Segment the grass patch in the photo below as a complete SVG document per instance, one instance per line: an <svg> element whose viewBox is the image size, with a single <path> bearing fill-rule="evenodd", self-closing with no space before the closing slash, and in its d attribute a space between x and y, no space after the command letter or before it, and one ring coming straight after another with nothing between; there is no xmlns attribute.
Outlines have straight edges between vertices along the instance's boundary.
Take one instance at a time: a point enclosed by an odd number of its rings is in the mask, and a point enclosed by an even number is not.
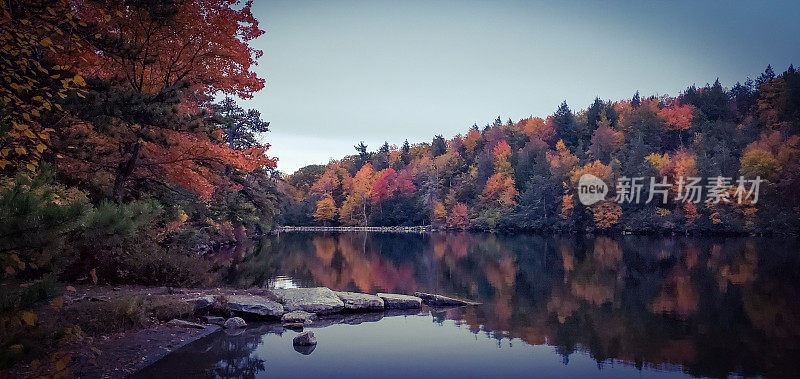
<svg viewBox="0 0 800 379"><path fill-rule="evenodd" d="M41 279L26 283L18 282L10 282L0 284L0 314L4 314L23 309L28 309L41 301L56 297L61 291L61 286L55 278L51 276L46 276Z"/></svg>
<svg viewBox="0 0 800 379"><path fill-rule="evenodd" d="M167 321L174 318L186 317L193 313L193 306L185 301L164 296L150 296L134 295L119 298L106 302L82 302L71 307L67 311L68 317L71 323L78 326L89 335L106 335L130 329L143 327L154 321Z"/></svg>

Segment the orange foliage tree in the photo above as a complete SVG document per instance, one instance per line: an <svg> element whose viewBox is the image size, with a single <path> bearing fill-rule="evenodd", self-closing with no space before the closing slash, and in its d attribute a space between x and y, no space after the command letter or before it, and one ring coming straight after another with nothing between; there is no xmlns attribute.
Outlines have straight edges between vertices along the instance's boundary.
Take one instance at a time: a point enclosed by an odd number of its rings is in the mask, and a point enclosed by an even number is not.
<svg viewBox="0 0 800 379"><path fill-rule="evenodd" d="M619 220L622 215L622 209L618 203L611 201L602 201L590 207L593 217L596 226L601 229L607 229L618 223Z"/></svg>
<svg viewBox="0 0 800 379"><path fill-rule="evenodd" d="M489 204L494 203L498 203L501 205L512 205L516 203L515 199L518 194L514 184L514 178L498 173L491 176L488 180L481 196L482 201Z"/></svg>
<svg viewBox="0 0 800 379"><path fill-rule="evenodd" d="M522 132L526 134L531 140L537 139L546 142L550 142L555 136L555 131L551 125L545 123L544 119L537 117L533 117L520 121L522 124Z"/></svg>
<svg viewBox="0 0 800 379"><path fill-rule="evenodd" d="M315 220L325 223L332 221L335 217L337 212L334 200L329 194L325 194L316 204L316 210L314 214Z"/></svg>
<svg viewBox="0 0 800 379"><path fill-rule="evenodd" d="M577 164L579 160L576 156L572 154L563 141L564 140L559 140L556 145L556 152L550 151L547 155L547 159L550 165L550 171L555 178L561 179L565 177L573 168Z"/></svg>
<svg viewBox="0 0 800 379"><path fill-rule="evenodd" d="M694 107L691 105L682 105L676 104L671 107L662 108L657 113L665 122L669 130L688 130L691 126L691 122L692 120Z"/></svg>
<svg viewBox="0 0 800 379"><path fill-rule="evenodd" d="M347 197L341 207L340 212L340 217L342 222L353 225L360 223L365 226L367 222L367 208L370 192L377 177L377 175L371 164L367 163L354 175Z"/></svg>
<svg viewBox="0 0 800 379"><path fill-rule="evenodd" d="M80 22L85 25L80 36L83 43L56 57L57 62L71 65L85 74L89 93L85 104L77 106L76 113L82 119L66 118L56 128L60 133L58 152L65 168L91 166L90 175L111 176L100 190L109 193L111 198L120 203L131 179L160 182L167 185L179 185L207 200L216 188L236 189L223 177L233 169L249 173L260 167L275 167L275 161L264 156L268 144L237 152L223 142L217 126L201 112L211 95L221 91L247 99L265 83L250 69L262 52L252 48L248 43L263 33L251 12L251 3L238 6L236 1L205 1L167 3L74 2L73 7ZM77 128L91 131L93 140L73 139ZM66 171L68 175L80 180L87 177L85 172Z"/></svg>

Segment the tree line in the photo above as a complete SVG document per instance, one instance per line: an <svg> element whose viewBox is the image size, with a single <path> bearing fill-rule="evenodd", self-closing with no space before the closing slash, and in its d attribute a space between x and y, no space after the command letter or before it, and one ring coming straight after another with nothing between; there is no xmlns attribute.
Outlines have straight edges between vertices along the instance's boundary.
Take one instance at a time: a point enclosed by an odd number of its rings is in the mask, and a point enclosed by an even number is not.
<svg viewBox="0 0 800 379"><path fill-rule="evenodd" d="M285 195L281 202L281 222L288 225L434 225L442 228L517 231L585 231L709 233L797 233L800 196L800 75L793 66L777 76L770 65L757 77L724 89L719 80L701 87L691 86L678 96L642 97L637 91L631 98L618 101L596 99L585 110L573 111L564 101L552 115L504 122L499 118L482 128L474 124L466 133L447 139L438 134L430 142L392 146L385 143L375 152L362 143L354 147L357 153L322 165L302 167L279 184L279 190ZM637 177L666 179L663 189L669 200L635 203L614 200L619 193L616 182ZM724 178L716 193L722 201L677 201L685 188L681 182L688 178ZM578 201L577 184L583 174L592 174L610 185L606 199L587 206ZM739 179L749 182L759 179L758 198L744 196L744 201L733 201L742 193L753 195ZM651 190L646 184L639 197L647 199Z"/></svg>

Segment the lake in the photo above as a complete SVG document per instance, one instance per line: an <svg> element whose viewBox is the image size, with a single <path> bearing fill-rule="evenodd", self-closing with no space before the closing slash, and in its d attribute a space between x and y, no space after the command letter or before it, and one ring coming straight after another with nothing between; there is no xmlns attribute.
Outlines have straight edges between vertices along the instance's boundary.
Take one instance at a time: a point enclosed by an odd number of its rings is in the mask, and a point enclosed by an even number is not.
<svg viewBox="0 0 800 379"><path fill-rule="evenodd" d="M279 324L255 323L238 334L217 333L185 346L139 374L164 376L251 377L398 377L421 376L473 377L502 376L590 377L765 376L797 376L800 353L800 245L796 239L766 238L655 237L631 236L593 237L448 233L315 233L285 232L245 247L237 247L213 257L225 284L239 286L325 286L335 290L408 293L419 291L455 296L481 302L480 306L429 310L400 314L352 314L325 327L312 328L319 342L313 351L293 349L292 339L298 332L283 329Z"/></svg>

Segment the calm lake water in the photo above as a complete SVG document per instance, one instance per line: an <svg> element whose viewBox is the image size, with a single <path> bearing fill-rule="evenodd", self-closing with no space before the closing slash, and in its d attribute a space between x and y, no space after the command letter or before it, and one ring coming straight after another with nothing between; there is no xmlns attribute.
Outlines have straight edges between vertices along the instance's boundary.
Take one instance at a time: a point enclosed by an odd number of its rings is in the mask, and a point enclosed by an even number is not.
<svg viewBox="0 0 800 379"><path fill-rule="evenodd" d="M427 309L409 314L364 314L331 321L344 323L313 329L319 342L313 351L295 351L291 340L298 332L283 329L279 324L253 324L236 336L220 332L180 349L140 374L181 377L388 377L431 376L462 377L515 376L576 377L777 376L800 376L800 246L795 239L658 237L550 237L530 235L446 234L299 233L293 231L215 256L227 284L242 286L325 286L335 290L410 293L420 290L482 301L481 306L445 309Z"/></svg>

